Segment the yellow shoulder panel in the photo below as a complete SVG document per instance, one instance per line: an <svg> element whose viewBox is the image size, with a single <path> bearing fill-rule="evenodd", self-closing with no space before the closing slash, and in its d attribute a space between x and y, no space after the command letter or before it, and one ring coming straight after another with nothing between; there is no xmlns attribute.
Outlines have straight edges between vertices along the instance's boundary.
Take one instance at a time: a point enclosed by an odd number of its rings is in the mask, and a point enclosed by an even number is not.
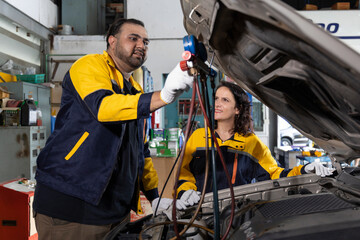
<svg viewBox="0 0 360 240"><path fill-rule="evenodd" d="M114 77L109 67L100 54L91 54L83 57L76 61L72 66L70 70L70 76L73 84L76 90L79 94L82 99L84 99L88 95L98 90L103 89L113 91L112 86L110 79Z"/></svg>

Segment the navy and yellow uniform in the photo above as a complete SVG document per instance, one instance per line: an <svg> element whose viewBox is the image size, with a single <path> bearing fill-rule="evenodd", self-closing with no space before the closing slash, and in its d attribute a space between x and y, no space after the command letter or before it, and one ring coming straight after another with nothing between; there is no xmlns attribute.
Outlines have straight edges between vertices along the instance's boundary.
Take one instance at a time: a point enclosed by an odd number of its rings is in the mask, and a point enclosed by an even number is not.
<svg viewBox="0 0 360 240"><path fill-rule="evenodd" d="M143 93L141 87L131 77L129 81L124 80L122 74L117 70L113 61L106 51L102 54L93 54L85 56L75 62L65 76L62 84L63 90L61 107L56 119L55 128L37 159L37 170L36 174L37 186L35 193L34 205L35 211L49 216L87 224L106 224L118 221L132 209L141 213L139 197L139 191L142 190L148 199L152 200L158 197L158 177L153 165L144 133L145 119L149 117L150 111L150 102L152 93ZM49 201L55 201L59 207L55 209ZM60 208L66 206L67 211Z"/></svg>
<svg viewBox="0 0 360 240"><path fill-rule="evenodd" d="M269 149L260 140L255 134L249 134L245 136L235 133L233 137L223 142L216 134L218 144L222 152L231 180L232 185L236 186L250 183L254 179L261 181L304 174L303 165L287 170L278 166ZM186 190L193 190L202 191L204 181L205 169L205 129L201 128L193 132L186 145L183 163L180 174L177 192L179 197ZM227 179L219 156L216 153L216 160L217 184L218 190L230 187ZM207 193L212 191L212 173L210 169L206 190ZM210 132L208 130L208 137L209 141L208 146L211 146ZM209 157L212 157L210 152Z"/></svg>

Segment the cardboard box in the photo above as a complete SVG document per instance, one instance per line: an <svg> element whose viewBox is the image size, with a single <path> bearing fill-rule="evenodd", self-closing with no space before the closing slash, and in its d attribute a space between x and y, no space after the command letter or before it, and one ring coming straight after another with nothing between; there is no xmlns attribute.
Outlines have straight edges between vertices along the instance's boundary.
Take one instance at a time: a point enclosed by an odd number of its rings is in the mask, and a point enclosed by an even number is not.
<svg viewBox="0 0 360 240"><path fill-rule="evenodd" d="M161 157L176 157L179 151L179 145L177 140L175 141L162 141L158 142L156 156Z"/></svg>
<svg viewBox="0 0 360 240"><path fill-rule="evenodd" d="M305 6L303 10L318 10L318 6L313 4L305 4Z"/></svg>
<svg viewBox="0 0 360 240"><path fill-rule="evenodd" d="M166 181L174 163L175 163L176 158L172 157L155 157L151 160L153 160L154 167L157 172L159 181L158 188L159 192L159 196L163 190L164 192L161 198L173 198L172 196L175 180L176 174L177 168L176 170L177 164L175 167L173 172L170 176L169 180L165 189L163 189ZM151 204L141 192L140 197L140 202L142 207L143 213L141 214L137 214L133 211L131 211L131 222L138 220L141 218L153 213L152 210Z"/></svg>
<svg viewBox="0 0 360 240"><path fill-rule="evenodd" d="M159 196L163 190L164 192L162 197L165 198L172 198L173 188L174 188L175 180L177 169L178 163L175 167L173 171L170 176L169 180L164 190L164 187L165 183L176 160L176 157L153 157L152 160L153 160L154 168L156 169L158 176L159 182L158 186L159 194Z"/></svg>
<svg viewBox="0 0 360 240"><path fill-rule="evenodd" d="M334 4L333 4L331 8L333 10L346 10L350 9L350 2L338 2Z"/></svg>
<svg viewBox="0 0 360 240"><path fill-rule="evenodd" d="M54 83L55 87L53 88L51 88L51 103L59 104L61 103L62 89L61 83Z"/></svg>
<svg viewBox="0 0 360 240"><path fill-rule="evenodd" d="M170 141L175 141L179 140L180 134L180 128L169 128L169 130L168 128L166 132L167 136L167 139Z"/></svg>
<svg viewBox="0 0 360 240"><path fill-rule="evenodd" d="M157 151L156 156L159 157L175 157L176 155L176 151L172 149L164 148L158 148Z"/></svg>
<svg viewBox="0 0 360 240"><path fill-rule="evenodd" d="M0 99L7 98L11 97L10 96L10 93L6 87L4 86L0 86Z"/></svg>
<svg viewBox="0 0 360 240"><path fill-rule="evenodd" d="M151 140L155 140L160 141L166 140L166 130L164 129L150 129L150 136Z"/></svg>
<svg viewBox="0 0 360 240"><path fill-rule="evenodd" d="M0 239L18 239L37 240L38 236L37 231L35 225L35 221L33 217L32 205L34 193L34 189L23 184L19 184L19 182L22 182L22 179L15 179L8 182L2 183L0 187Z"/></svg>
<svg viewBox="0 0 360 240"><path fill-rule="evenodd" d="M110 4L106 4L106 6L114 10L116 11L114 12L121 13L124 11L124 4L122 3L108 3Z"/></svg>
<svg viewBox="0 0 360 240"><path fill-rule="evenodd" d="M3 108L1 109L0 118L1 120L0 125L7 126L20 126L20 108Z"/></svg>
<svg viewBox="0 0 360 240"><path fill-rule="evenodd" d="M59 112L60 108L60 104L51 104L51 114L52 116L56 116Z"/></svg>
<svg viewBox="0 0 360 240"><path fill-rule="evenodd" d="M143 212L144 213L138 214L131 210L130 217L130 221L133 222L138 220L144 217L153 213L151 205L151 203L150 203L142 192L140 192L140 202Z"/></svg>

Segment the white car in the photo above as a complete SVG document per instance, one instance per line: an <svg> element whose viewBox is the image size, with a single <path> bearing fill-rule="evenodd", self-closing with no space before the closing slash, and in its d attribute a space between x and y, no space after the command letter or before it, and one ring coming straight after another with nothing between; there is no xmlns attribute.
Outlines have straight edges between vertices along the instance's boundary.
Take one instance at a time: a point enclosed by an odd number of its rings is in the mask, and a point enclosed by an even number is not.
<svg viewBox="0 0 360 240"><path fill-rule="evenodd" d="M280 130L281 147L282 146L308 146L311 142L311 140L310 140L302 134L296 129L290 126L290 127L283 129Z"/></svg>

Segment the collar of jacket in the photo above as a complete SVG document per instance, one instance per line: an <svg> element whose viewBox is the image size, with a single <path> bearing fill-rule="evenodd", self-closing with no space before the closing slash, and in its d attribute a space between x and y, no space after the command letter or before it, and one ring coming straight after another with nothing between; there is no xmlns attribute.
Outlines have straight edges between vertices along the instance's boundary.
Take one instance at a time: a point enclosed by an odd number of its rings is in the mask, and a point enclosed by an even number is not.
<svg viewBox="0 0 360 240"><path fill-rule="evenodd" d="M122 78L121 80L125 79L124 78L122 73L117 69L113 60L111 56L104 50L103 53L103 57L106 62L110 67L119 72ZM133 86L139 91L143 92L142 89L138 83L134 80L132 74L129 79L130 82L132 86ZM120 88L121 89L123 89L123 81L116 82Z"/></svg>
<svg viewBox="0 0 360 240"><path fill-rule="evenodd" d="M245 147L245 142L246 137L238 133L236 133L229 139L225 141L222 141L220 137L218 136L216 132L215 131L215 135L217 139L217 141L220 147L222 146L226 146L233 149L239 150L243 150ZM210 130L208 130L208 132L209 146L211 146Z"/></svg>

